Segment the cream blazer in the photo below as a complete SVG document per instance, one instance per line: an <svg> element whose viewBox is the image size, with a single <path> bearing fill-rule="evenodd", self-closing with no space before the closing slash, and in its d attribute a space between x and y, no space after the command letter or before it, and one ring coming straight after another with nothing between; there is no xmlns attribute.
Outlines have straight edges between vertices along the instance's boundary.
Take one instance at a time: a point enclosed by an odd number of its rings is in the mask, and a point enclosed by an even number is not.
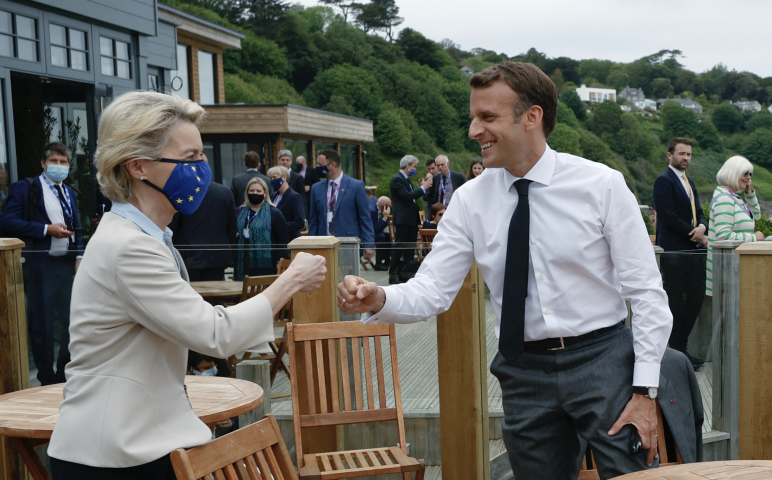
<svg viewBox="0 0 772 480"><path fill-rule="evenodd" d="M178 448L202 445L211 439L211 431L194 414L183 387L189 349L222 359L248 348L274 339L272 306L263 294L229 308L209 305L181 276L171 250L157 239L145 233L132 221L108 212L87 247L73 285L70 322L70 343L71 361L66 367L67 381L57 423L47 453L57 459L97 467L126 468L151 462Z"/></svg>

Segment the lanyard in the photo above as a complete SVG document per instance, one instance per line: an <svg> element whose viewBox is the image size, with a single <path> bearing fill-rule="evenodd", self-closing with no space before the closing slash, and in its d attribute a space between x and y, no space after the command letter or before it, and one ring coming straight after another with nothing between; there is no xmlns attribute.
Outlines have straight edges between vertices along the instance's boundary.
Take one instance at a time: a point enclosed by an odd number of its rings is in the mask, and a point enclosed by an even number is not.
<svg viewBox="0 0 772 480"><path fill-rule="evenodd" d="M249 228L250 225L252 220L256 217L259 212L254 211L250 208L248 212L246 226L245 224L245 228Z"/></svg>
<svg viewBox="0 0 772 480"><path fill-rule="evenodd" d="M51 182L43 172L42 177L54 194L59 201L62 207L64 215L66 216L69 221L68 223L73 224L73 216L71 208L71 199L68 190L63 186L61 187L66 199L65 203L59 195L57 190Z"/></svg>
<svg viewBox="0 0 772 480"><path fill-rule="evenodd" d="M337 196L337 186L335 182L331 182L332 187L330 188L332 189L330 194L328 194L328 211L331 211L335 203Z"/></svg>

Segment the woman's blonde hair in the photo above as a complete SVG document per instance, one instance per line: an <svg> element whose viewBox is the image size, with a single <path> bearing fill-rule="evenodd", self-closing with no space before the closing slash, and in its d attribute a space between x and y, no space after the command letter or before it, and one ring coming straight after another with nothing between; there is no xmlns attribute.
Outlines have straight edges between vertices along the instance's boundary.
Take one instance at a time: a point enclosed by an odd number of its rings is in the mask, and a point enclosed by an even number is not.
<svg viewBox="0 0 772 480"><path fill-rule="evenodd" d="M103 111L99 125L97 147L94 162L98 171L97 176L102 192L106 197L114 201L126 203L132 198L131 185L131 177L124 163L127 159L157 160L168 142L168 133L179 121L189 121L198 127L205 114L204 109L197 103L177 97L156 92L136 91L126 93L118 97Z"/></svg>
<svg viewBox="0 0 772 480"><path fill-rule="evenodd" d="M718 172L716 178L718 184L730 187L734 191L739 193L739 179L747 172L753 173L753 166L751 162L744 157L740 156L733 156L727 160Z"/></svg>
<svg viewBox="0 0 772 480"><path fill-rule="evenodd" d="M246 186L244 194L245 201L243 206L249 208L250 206L248 197L248 193L250 186L256 183L263 187L265 198L265 202L274 207L269 195L269 191L267 185L264 180L259 177L254 177L249 180Z"/></svg>
<svg viewBox="0 0 772 480"><path fill-rule="evenodd" d="M281 177L286 177L289 182L290 177L290 173L288 169L286 167L280 166L274 166L267 171L267 176L271 177L270 176L275 174L280 176Z"/></svg>

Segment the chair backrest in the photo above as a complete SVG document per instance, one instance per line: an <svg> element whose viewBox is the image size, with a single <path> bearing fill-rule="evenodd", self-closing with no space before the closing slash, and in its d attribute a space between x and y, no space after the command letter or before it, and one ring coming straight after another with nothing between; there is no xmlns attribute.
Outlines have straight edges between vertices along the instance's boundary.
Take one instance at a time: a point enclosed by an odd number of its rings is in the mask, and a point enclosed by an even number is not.
<svg viewBox="0 0 772 480"><path fill-rule="evenodd" d="M682 464L684 464L676 445L671 445L671 450L675 455L670 455L666 441L666 436L661 407L657 400L656 405L657 420L658 450L660 463L660 467ZM580 471L579 480L599 480L599 477L593 456L590 448L588 448L584 457Z"/></svg>
<svg viewBox="0 0 772 480"><path fill-rule="evenodd" d="M284 258L280 258L277 269L277 274L280 275L288 268L292 260Z"/></svg>
<svg viewBox="0 0 772 480"><path fill-rule="evenodd" d="M437 229L422 229L424 228L418 230L421 238L421 241L429 247L433 241L433 240L437 233Z"/></svg>
<svg viewBox="0 0 772 480"><path fill-rule="evenodd" d="M203 478L221 480L263 480L272 478L276 480L297 480L298 476L292 464L291 458L284 443L279 426L272 415L268 415L258 422L230 433L206 444L189 450L177 449L171 453L171 461L178 480L195 480Z"/></svg>
<svg viewBox="0 0 772 480"><path fill-rule="evenodd" d="M395 241L395 226L393 222L393 215L389 215L387 218L387 226L390 238L390 240L392 244L393 245Z"/></svg>
<svg viewBox="0 0 772 480"><path fill-rule="evenodd" d="M277 279L279 275L268 275L264 276L244 276L242 292L240 302L242 302L261 293Z"/></svg>
<svg viewBox="0 0 772 480"><path fill-rule="evenodd" d="M419 213L419 220L421 224L425 221L426 217L426 213L424 210L420 210Z"/></svg>
<svg viewBox="0 0 772 480"><path fill-rule="evenodd" d="M299 469L304 465L301 429L309 427L352 424L396 420L400 448L407 454L397 359L395 326L379 324L365 325L359 322L332 322L326 323L297 325L292 323L287 324L287 336L289 345L292 397L297 463ZM387 404L387 382L393 391L393 408ZM383 357L390 357L391 374L387 375ZM300 396L307 400L308 411L300 411ZM299 376L297 369L299 362L305 365L305 375ZM382 346L382 337L388 340L386 350ZM377 379L377 394L374 386Z"/></svg>

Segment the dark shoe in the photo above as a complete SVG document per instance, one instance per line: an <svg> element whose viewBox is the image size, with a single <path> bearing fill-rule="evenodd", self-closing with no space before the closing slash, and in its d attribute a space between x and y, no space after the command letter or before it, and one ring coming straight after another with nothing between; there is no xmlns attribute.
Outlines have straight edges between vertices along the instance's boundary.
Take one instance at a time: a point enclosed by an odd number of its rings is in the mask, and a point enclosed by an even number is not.
<svg viewBox="0 0 772 480"><path fill-rule="evenodd" d="M389 274L389 285L397 284L400 283L400 280L398 275L396 274Z"/></svg>
<svg viewBox="0 0 772 480"><path fill-rule="evenodd" d="M389 267L386 265L375 265L374 268L375 271L388 271Z"/></svg>
<svg viewBox="0 0 772 480"><path fill-rule="evenodd" d="M700 358L692 357L688 352L684 352L685 354L692 364L701 365L705 363L705 360Z"/></svg>

